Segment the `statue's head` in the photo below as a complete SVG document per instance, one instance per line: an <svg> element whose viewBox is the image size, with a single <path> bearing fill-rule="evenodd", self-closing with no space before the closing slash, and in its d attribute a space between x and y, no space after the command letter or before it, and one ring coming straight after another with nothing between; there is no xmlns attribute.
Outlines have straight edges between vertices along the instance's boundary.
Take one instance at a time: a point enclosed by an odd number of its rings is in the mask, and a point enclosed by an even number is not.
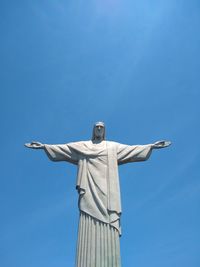
<svg viewBox="0 0 200 267"><path fill-rule="evenodd" d="M94 125L93 130L92 138L93 142L94 140L99 141L105 140L105 126L104 122L96 122Z"/></svg>

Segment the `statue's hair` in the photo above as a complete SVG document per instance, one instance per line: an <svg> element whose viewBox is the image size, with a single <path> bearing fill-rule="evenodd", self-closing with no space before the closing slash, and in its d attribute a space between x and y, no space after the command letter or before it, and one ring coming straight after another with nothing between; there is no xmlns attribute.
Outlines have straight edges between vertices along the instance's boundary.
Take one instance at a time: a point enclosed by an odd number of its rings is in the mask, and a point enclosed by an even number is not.
<svg viewBox="0 0 200 267"><path fill-rule="evenodd" d="M103 127L104 129L103 140L105 140L105 126L104 122L98 121L100 122L96 122L93 127L92 138L92 140L95 140L95 127L99 125Z"/></svg>

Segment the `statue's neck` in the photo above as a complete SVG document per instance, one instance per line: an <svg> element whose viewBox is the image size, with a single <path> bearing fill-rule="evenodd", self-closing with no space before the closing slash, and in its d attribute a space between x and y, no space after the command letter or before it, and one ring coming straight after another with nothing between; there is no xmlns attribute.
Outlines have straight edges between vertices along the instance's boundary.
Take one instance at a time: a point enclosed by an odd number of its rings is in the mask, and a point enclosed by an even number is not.
<svg viewBox="0 0 200 267"><path fill-rule="evenodd" d="M103 141L105 140L102 138L97 139L99 138L95 138L95 139L91 141L95 144L99 144Z"/></svg>

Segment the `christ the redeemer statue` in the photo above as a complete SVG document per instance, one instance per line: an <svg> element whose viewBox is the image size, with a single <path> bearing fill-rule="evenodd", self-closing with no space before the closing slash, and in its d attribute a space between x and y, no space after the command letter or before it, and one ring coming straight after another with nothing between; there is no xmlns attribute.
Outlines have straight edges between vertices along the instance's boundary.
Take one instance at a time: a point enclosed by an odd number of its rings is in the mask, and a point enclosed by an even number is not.
<svg viewBox="0 0 200 267"><path fill-rule="evenodd" d="M126 145L111 141L105 141L105 127L103 122L99 122L94 125L92 139L93 140L76 142L58 145L50 145L34 142L25 145L34 149L44 149L48 157L53 161L65 161L77 165L78 169L76 188L79 194L79 205L80 215L78 239L77 246L76 267L121 267L119 237L121 233L120 225L121 207L120 190L118 170L118 165L133 162L144 161L148 159L153 149L163 148L169 146L171 142L163 141L158 141L153 144L141 145Z"/></svg>

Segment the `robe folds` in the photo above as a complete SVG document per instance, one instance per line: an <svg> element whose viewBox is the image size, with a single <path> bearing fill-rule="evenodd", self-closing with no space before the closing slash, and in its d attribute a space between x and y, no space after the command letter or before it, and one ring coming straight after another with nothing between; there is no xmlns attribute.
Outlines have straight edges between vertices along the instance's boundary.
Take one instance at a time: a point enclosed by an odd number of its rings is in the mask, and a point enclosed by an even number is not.
<svg viewBox="0 0 200 267"><path fill-rule="evenodd" d="M90 140L57 145L45 145L45 152L52 161L66 161L78 166L76 186L79 194L79 208L80 212L79 233L77 248L76 267L120 267L119 237L121 234L120 219L121 211L121 203L118 166L119 165L131 162L143 161L148 159L152 150L152 145L126 145L111 141L103 141L99 143L95 143ZM111 249L110 256L106 254L106 247ZM99 259L99 254L102 257Z"/></svg>

